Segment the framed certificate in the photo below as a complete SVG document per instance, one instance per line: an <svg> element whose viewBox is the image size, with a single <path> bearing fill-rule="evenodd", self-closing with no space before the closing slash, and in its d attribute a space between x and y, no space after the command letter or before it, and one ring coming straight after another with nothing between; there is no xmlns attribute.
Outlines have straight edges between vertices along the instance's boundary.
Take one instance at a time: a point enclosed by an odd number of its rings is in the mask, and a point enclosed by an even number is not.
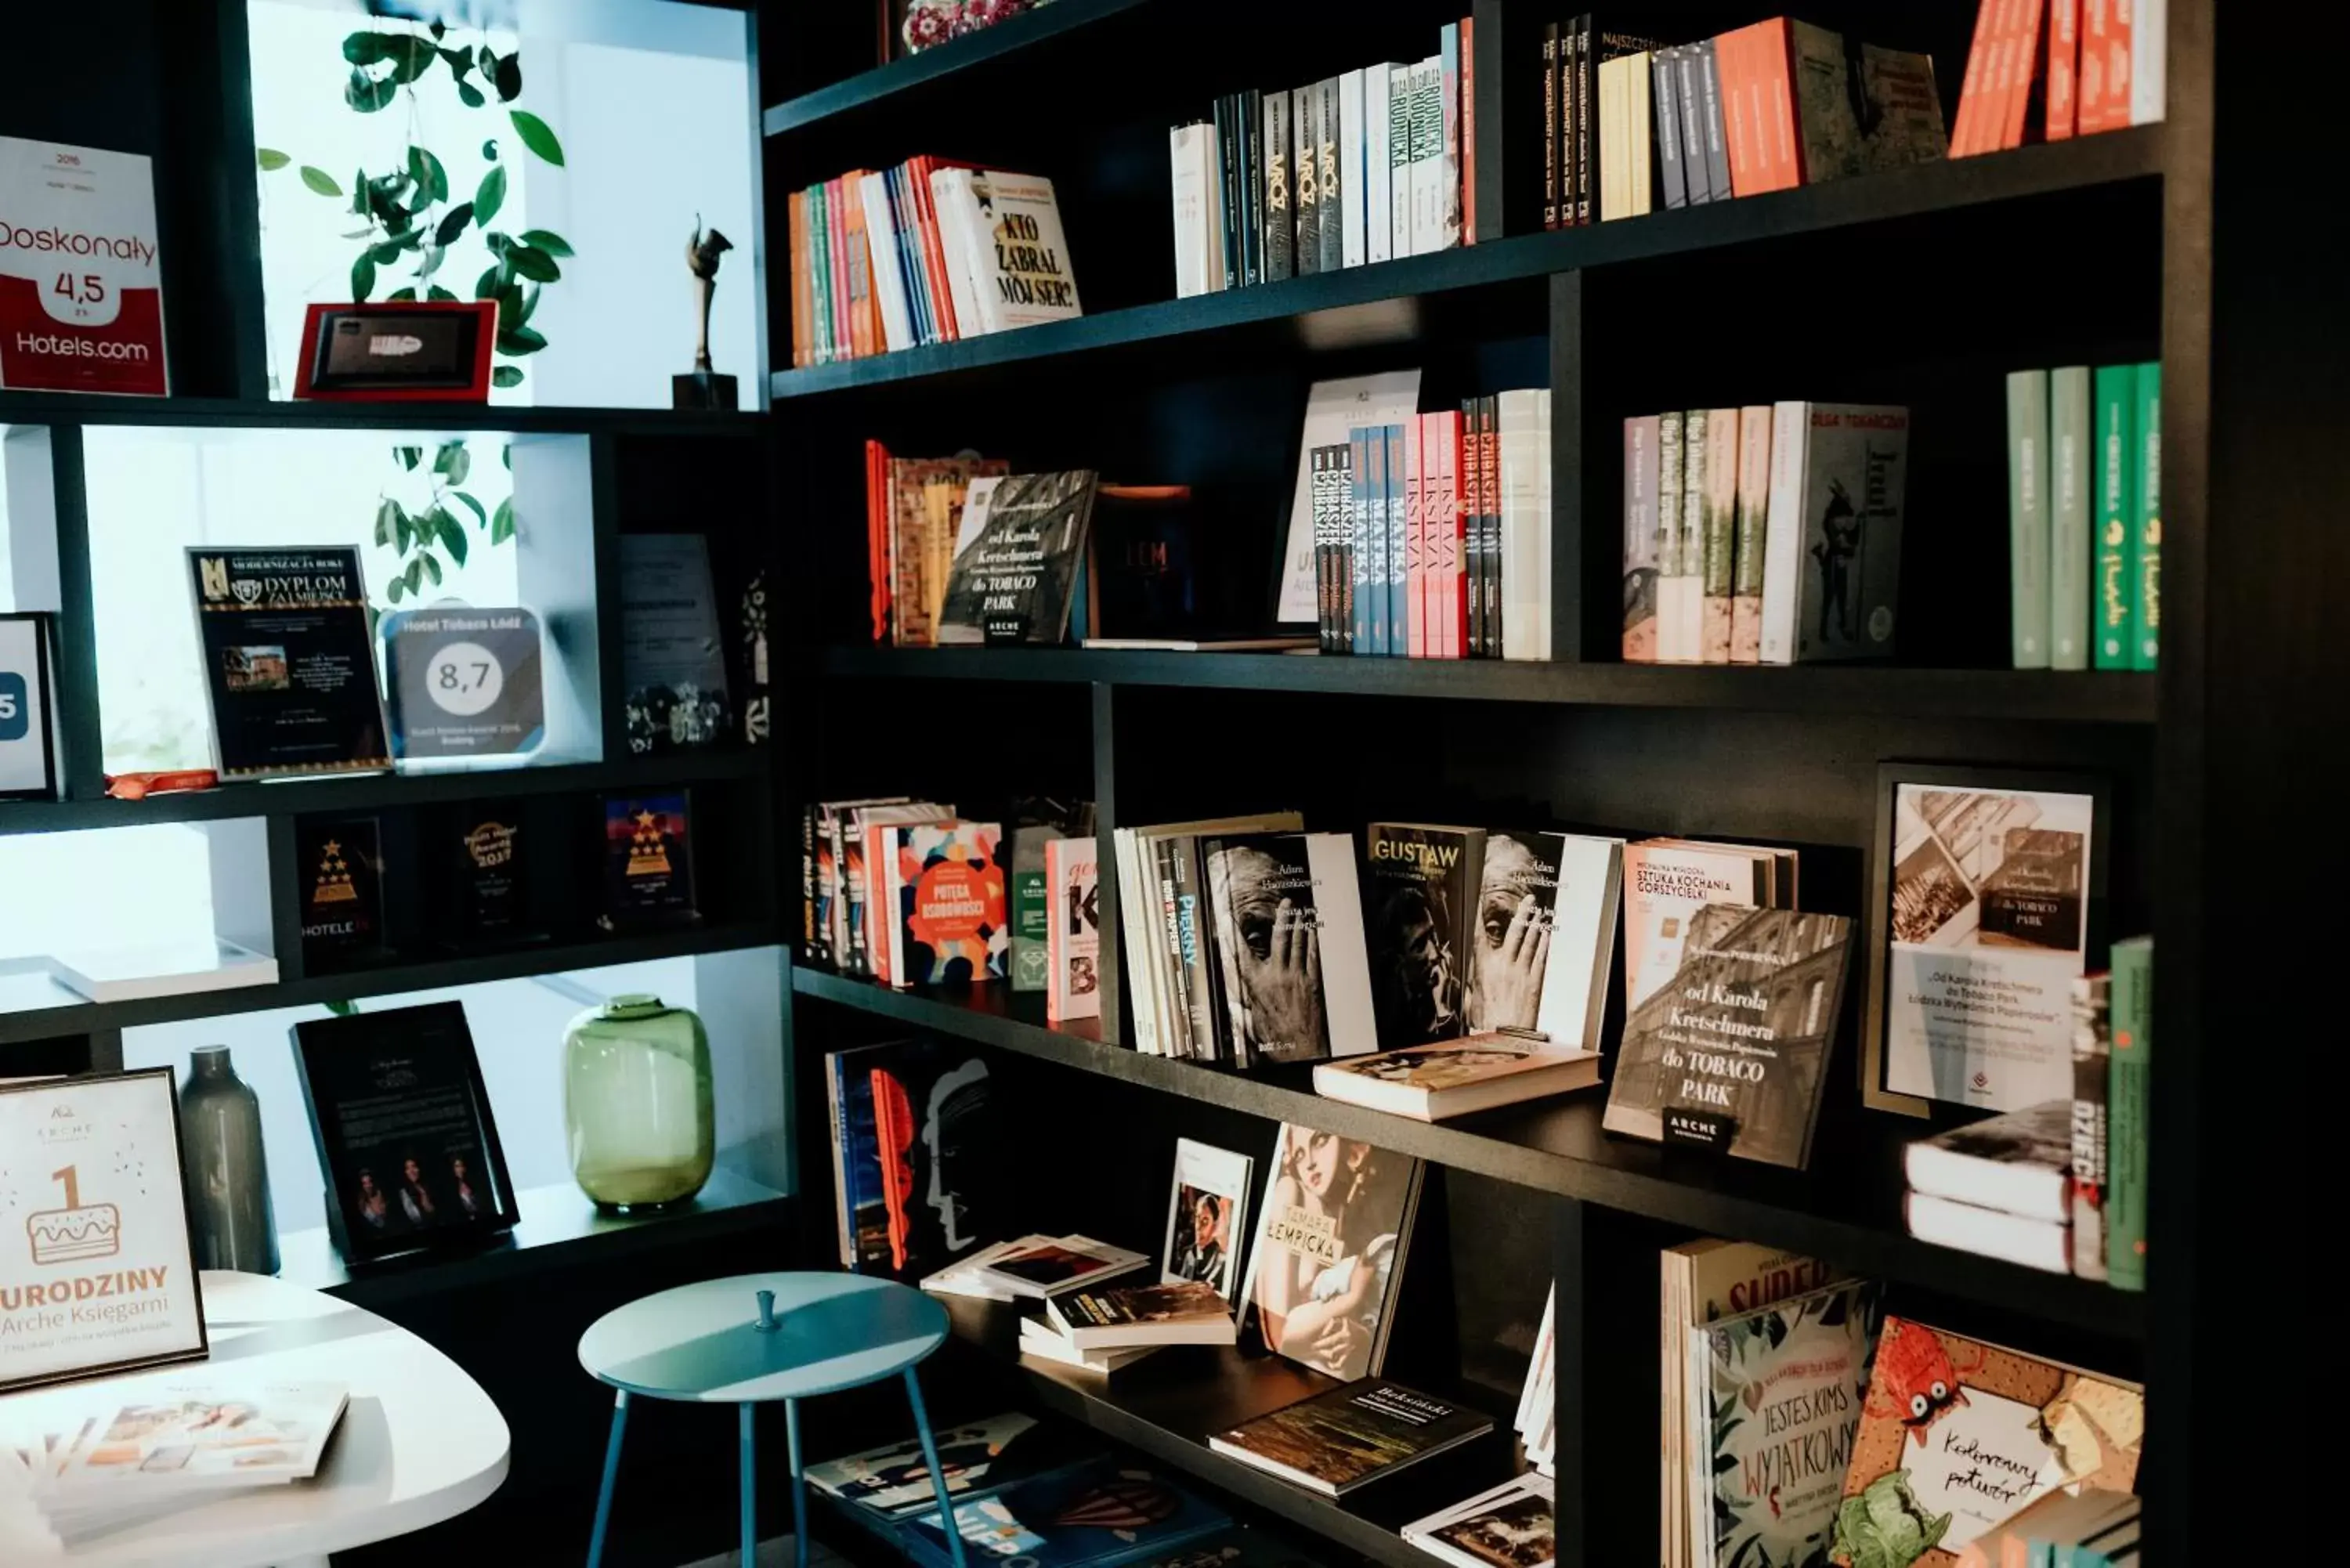
<svg viewBox="0 0 2350 1568"><path fill-rule="evenodd" d="M199 1280L190 1241L173 1079L169 1068L0 1085L0 1394L28 1386L203 1358L209 1355Z"/></svg>
<svg viewBox="0 0 2350 1568"><path fill-rule="evenodd" d="M367 597L358 550L342 546L259 548L199 546L187 549L219 775L231 781L390 770L386 722L376 679Z"/></svg>
<svg viewBox="0 0 2350 1568"><path fill-rule="evenodd" d="M54 700L50 693L47 616L0 613L0 800L20 798L54 798L57 793Z"/></svg>
<svg viewBox="0 0 2350 1568"><path fill-rule="evenodd" d="M313 304L307 306L294 395L297 400L393 400L487 401L497 306L494 301L381 301L363 304Z"/></svg>

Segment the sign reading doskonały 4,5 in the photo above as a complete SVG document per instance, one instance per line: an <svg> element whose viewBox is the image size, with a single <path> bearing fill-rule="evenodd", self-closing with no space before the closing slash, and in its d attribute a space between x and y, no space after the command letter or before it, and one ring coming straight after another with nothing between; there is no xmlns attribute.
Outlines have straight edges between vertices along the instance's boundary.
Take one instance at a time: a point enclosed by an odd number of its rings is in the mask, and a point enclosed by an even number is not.
<svg viewBox="0 0 2350 1568"><path fill-rule="evenodd" d="M168 392L158 243L151 161L144 156L0 136L0 389L158 395Z"/></svg>
<svg viewBox="0 0 2350 1568"><path fill-rule="evenodd" d="M172 1073L161 1068L105 1076L0 1084L0 1395L21 1386L205 1356L208 1349L187 1220Z"/></svg>

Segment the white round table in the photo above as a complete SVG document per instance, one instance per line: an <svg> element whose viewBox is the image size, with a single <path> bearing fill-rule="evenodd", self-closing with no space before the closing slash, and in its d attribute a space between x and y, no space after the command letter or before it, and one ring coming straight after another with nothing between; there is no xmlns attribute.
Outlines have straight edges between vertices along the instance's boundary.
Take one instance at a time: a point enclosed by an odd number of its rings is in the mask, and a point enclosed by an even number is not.
<svg viewBox="0 0 2350 1568"><path fill-rule="evenodd" d="M67 1428L159 1383L317 1382L347 1385L350 1399L316 1479L177 1507L39 1555L27 1555L14 1541L0 1541L0 1560L91 1568L287 1568L325 1562L327 1554L400 1536L450 1519L480 1504L501 1485L508 1468L509 1433L502 1415L480 1386L433 1346L375 1314L330 1296L261 1276L207 1272L202 1284L212 1359L0 1397L0 1434Z"/></svg>

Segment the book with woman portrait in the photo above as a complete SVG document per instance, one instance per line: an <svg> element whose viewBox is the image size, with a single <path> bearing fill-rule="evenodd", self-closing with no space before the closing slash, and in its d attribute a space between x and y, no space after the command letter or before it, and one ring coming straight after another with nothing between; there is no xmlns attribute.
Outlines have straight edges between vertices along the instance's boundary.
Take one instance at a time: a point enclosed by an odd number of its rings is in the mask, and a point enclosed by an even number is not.
<svg viewBox="0 0 2350 1568"><path fill-rule="evenodd" d="M1352 1139L1284 1123L1277 1136L1267 1193L1259 1218L1245 1292L1247 1309L1266 1348L1317 1371L1348 1381L1378 1373L1383 1364L1422 1179L1421 1162Z"/></svg>

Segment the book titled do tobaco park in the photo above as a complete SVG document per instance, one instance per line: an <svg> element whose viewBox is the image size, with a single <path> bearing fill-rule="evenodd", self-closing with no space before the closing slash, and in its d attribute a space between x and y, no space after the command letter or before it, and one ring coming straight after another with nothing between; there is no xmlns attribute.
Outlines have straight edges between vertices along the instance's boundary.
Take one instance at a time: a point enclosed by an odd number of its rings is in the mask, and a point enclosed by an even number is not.
<svg viewBox="0 0 2350 1568"><path fill-rule="evenodd" d="M151 162L146 157L0 136L0 389L156 395L167 394L160 264Z"/></svg>

